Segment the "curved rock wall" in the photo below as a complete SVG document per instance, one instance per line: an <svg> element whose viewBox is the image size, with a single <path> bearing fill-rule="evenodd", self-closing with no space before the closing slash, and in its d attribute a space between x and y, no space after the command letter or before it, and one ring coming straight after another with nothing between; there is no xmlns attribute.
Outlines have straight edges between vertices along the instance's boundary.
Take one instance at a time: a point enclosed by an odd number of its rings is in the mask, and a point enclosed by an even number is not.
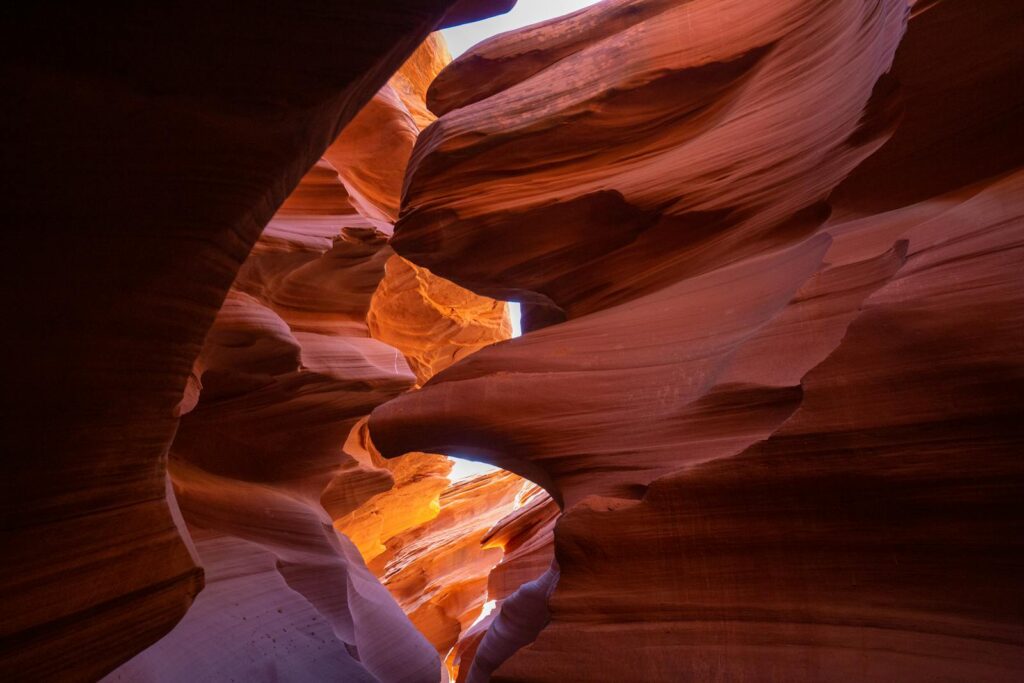
<svg viewBox="0 0 1024 683"><path fill-rule="evenodd" d="M241 8L231 3L121 3L105 12L86 5L14 8L4 27L3 79L10 98L4 140L5 213L17 263L6 271L5 285L18 331L5 336L6 357L20 359L5 370L5 410L9 430L3 501L5 568L3 578L2 677L8 680L93 680L164 634L185 612L203 579L178 536L166 503L164 465L193 363L240 264L275 210L336 135L440 20L452 2L418 0L368 7L309 2Z"/></svg>
<svg viewBox="0 0 1024 683"><path fill-rule="evenodd" d="M442 41L431 36L359 114L310 171L264 230L233 284L193 368L190 401L172 446L169 470L184 522L204 540L196 545L201 564L219 572L230 567L229 581L217 581L198 614L185 620L158 644L115 671L109 679L258 680L273 670L288 678L307 675L322 656L342 666L329 677L352 675L378 681L438 681L442 675L440 660L484 605L488 570L501 558L500 549L480 549L480 538L510 507L522 480L508 473L449 489L448 458L415 452L393 462L381 459L368 439L362 415L413 386L414 377L399 350L370 337L367 317L375 301L374 329L387 331L401 320L417 351L442 368L453 344L464 354L509 335L505 305L470 293L421 270L400 296L385 284L385 264L401 261L387 246L389 206L398 206L398 190L389 180L401 177L412 141L395 131L419 133L408 105L421 105L426 86L448 57ZM211 666L209 623L202 617L217 605L228 609L229 637L219 640L217 666ZM244 599L246 590L261 597L261 607L226 602ZM253 653L268 639L275 656ZM456 328L454 333L435 332L439 323ZM320 654L309 660L312 641ZM458 330L479 330L469 339Z"/></svg>
<svg viewBox="0 0 1024 683"><path fill-rule="evenodd" d="M4 472L1 679L16 680L222 681L239 680L440 681L917 680L1017 681L1024 672L1022 394L1024 346L1024 140L1021 133L1024 11L1014 2L871 0L614 0L484 42L453 63L430 28L508 10L509 0L420 1L359 8L302 1L287 8L125 3L103 17L81 8L13 10L3 68L11 97L4 160L10 235L7 419L12 437ZM444 453L483 460L508 470L453 483ZM522 301L526 336L512 340L503 298Z"/></svg>
<svg viewBox="0 0 1024 683"><path fill-rule="evenodd" d="M4 27L3 82L11 95L4 138L5 209L17 263L6 271L5 286L18 332L4 336L7 357L20 359L5 371L8 458L4 462L2 527L5 567L0 589L6 612L0 632L0 676L5 680L95 680L168 632L186 611L204 580L168 504L165 465L179 417L198 404L203 366L195 361L228 290L267 221L340 131L437 25L504 9L499 3L405 0L370 8L315 2L240 8L232 3L119 3L100 13L86 6L13 8ZM289 273L272 306L252 306L258 291L233 292L216 334L253 347L233 355L240 372L216 388L224 396L306 364L312 371L264 388L264 396L319 392L348 361L372 377L382 353L365 333L340 353L325 346L321 327L282 327L276 308L315 318L339 302L318 301L307 311L309 288L323 285L327 275L278 265L267 276ZM284 219L266 236L299 262L331 235L287 226ZM243 543L216 540L197 544L198 556L220 583L224 555L258 552ZM265 463L229 474L259 482L283 476ZM279 420L266 406L248 404L249 417L233 415L235 429L252 428L256 415ZM331 257L346 261L370 246L361 236L340 245ZM319 467L314 443L295 477L300 480ZM360 389L378 403L398 387ZM352 413L358 400L336 398L333 410ZM208 391L218 385L217 369L204 374ZM194 428L211 411L201 405L191 421ZM390 351L387 360L402 368L401 358ZM362 294L368 304L377 282ZM248 328L266 327L257 339Z"/></svg>
<svg viewBox="0 0 1024 683"><path fill-rule="evenodd" d="M408 259L475 291L557 307L571 317L606 308L677 281L803 238L826 218L820 204L834 186L885 139L893 114L881 87L870 109L868 103L902 36L907 9L904 2L824 3L675 2L606 2L565 18L489 40L461 57L433 83L427 99L446 114L419 139L407 179L402 217L392 246Z"/></svg>
<svg viewBox="0 0 1024 683"><path fill-rule="evenodd" d="M487 634L465 644L478 658L467 680L521 681L816 680L1015 680L1024 668L1024 617L1019 602L1024 475L1019 465L1023 289L1017 272L1023 243L1020 113L1022 53L1014 47L1024 19L1015 3L848 1L828 3L606 2L562 19L494 38L464 54L437 78L427 99L442 116L416 143L392 246L404 257L477 292L526 301L540 314L528 335L480 351L373 412L369 430L385 457L414 449L470 454L540 482L564 508L553 534L559 581L496 613Z"/></svg>

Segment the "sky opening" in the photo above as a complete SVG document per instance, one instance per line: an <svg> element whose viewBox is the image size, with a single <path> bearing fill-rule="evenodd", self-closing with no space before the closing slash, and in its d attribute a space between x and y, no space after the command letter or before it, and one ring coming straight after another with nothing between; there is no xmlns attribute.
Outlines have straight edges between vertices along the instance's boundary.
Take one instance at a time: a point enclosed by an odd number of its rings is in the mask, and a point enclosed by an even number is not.
<svg viewBox="0 0 1024 683"><path fill-rule="evenodd" d="M450 458L453 463L453 467L448 476L449 480L454 483L481 475L497 471L501 468L486 463L478 462L455 457Z"/></svg>
<svg viewBox="0 0 1024 683"><path fill-rule="evenodd" d="M460 55L474 45L492 36L570 13L585 7L596 4L598 0L518 0L516 6L508 13L477 22L442 30L453 58Z"/></svg>
<svg viewBox="0 0 1024 683"><path fill-rule="evenodd" d="M508 314L512 328L512 338L516 338L522 336L521 317L521 306L519 302L509 301L507 305Z"/></svg>

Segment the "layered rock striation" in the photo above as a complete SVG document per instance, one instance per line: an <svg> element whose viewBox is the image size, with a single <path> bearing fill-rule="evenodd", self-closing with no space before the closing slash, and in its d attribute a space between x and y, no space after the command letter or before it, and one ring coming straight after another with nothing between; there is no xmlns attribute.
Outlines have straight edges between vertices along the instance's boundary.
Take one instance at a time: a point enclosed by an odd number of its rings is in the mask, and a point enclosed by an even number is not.
<svg viewBox="0 0 1024 683"><path fill-rule="evenodd" d="M415 579L454 551L434 551L425 562L385 562L419 525L459 517L443 503L450 461L443 456L413 453L391 463L379 458L367 438L362 418L376 406L412 388L415 378L400 351L372 338L366 321L373 300L393 312L392 290L377 291L394 256L388 246L389 206L397 203L397 189L387 183L402 172L412 143L394 131L419 132L406 102L421 103L427 82L448 58L442 41L428 39L358 115L304 178L264 230L233 284L193 368L190 398L171 449L169 471L184 522L196 536L200 563L216 572L217 582L204 593L203 606L152 648L114 672L109 679L255 680L273 671L290 678L338 665L327 677L332 680L431 681L441 678L441 656L455 643L461 612L481 608L489 568L499 559L476 546L487 528L485 519L467 522L483 526L476 534L458 534L459 560L475 553L486 566L464 568L465 578L440 585L441 595L417 597ZM504 305L458 289L424 272L403 294L409 311L428 333L437 320L460 319L471 327L479 310L504 324L482 323L493 336L479 335L466 345L468 352L508 335ZM473 509L499 517L519 479L508 474L496 497L472 496ZM206 613L219 607L229 612L217 620L230 624L213 667ZM439 313L423 304L425 291L458 291L463 294ZM443 356L451 335L414 335L424 353ZM248 590L263 603L237 602ZM372 572L365 564L387 552ZM273 655L260 651L269 641Z"/></svg>
<svg viewBox="0 0 1024 683"><path fill-rule="evenodd" d="M346 128L275 214L239 272L196 361L182 420L171 449L169 470L187 534L195 536L199 563L216 573L217 581L205 591L202 605L155 646L115 671L109 680L256 680L274 672L289 678L324 674L329 680L434 681L442 677L441 659L480 611L486 598L487 571L501 558L501 550L480 548L480 538L511 506L522 479L507 473L466 486L449 486L450 461L443 456L414 452L392 462L381 459L367 436L363 417L378 405L412 388L416 380L400 350L371 337L368 316L380 337L401 324L408 357L430 359L417 366L422 375L452 362L453 348L463 355L509 335L505 304L475 295L408 264L411 282L386 276L386 268L406 263L388 248L391 214L405 162L418 129L413 111L423 110L425 86L448 59L442 40L431 36ZM218 657L209 652L208 612L224 609ZM243 602L246 591L261 598Z"/></svg>
<svg viewBox="0 0 1024 683"><path fill-rule="evenodd" d="M203 581L173 522L165 497L164 464L193 364L236 272L271 215L331 141L442 18L449 2L417 1L327 10L317 3L247 9L244 13L226 3L125 5L111 13L79 7L19 8L5 25L4 80L11 97L2 174L11 190L4 200L12 251L21 255L4 280L19 331L6 337L5 352L20 361L7 367L5 411L9 432L4 484L3 670L7 680L93 680L157 639L181 618Z"/></svg>
<svg viewBox="0 0 1024 683"><path fill-rule="evenodd" d="M339 214L354 216L355 191L339 192L338 169L317 165L293 200L317 204L310 216L290 216L287 207L246 262L266 223L330 144L437 25L503 9L495 3L416 0L372 8L304 2L285 7L128 3L104 14L82 7L16 9L5 26L4 79L11 96L3 166L12 252L20 255L4 282L19 328L5 340L11 363L5 374L8 455L4 462L3 539L5 570L0 586L6 611L0 631L0 676L6 680L95 680L173 629L203 585L203 564L211 574L211 591L183 628L208 642L213 623L201 617L249 589L274 592L301 611L316 602L285 589L283 580L268 573L267 537L285 532L242 506L221 512L248 528L225 537L221 520L211 522L190 552L186 523L175 509L165 470L172 438L181 437L176 480L192 484L181 503L188 518L211 487L250 506L273 499L286 508L298 503L292 523L323 542L314 563L357 555L327 535L313 505L316 487L342 467L358 469L369 493L390 482L389 474L346 461L339 451L349 422L415 381L399 354L349 325L349 317L366 308L387 259L371 215L342 236ZM387 598L384 611L409 626L386 592L365 569L347 574L354 601ZM292 427L305 440L293 465L274 461ZM354 658L335 642L327 659L355 672ZM231 655L202 674L215 681L239 663ZM259 676L291 666L263 658ZM159 665L162 676L199 671ZM335 636L346 627L336 617L326 631ZM297 419L285 405L314 413ZM201 444L200 432L221 440ZM437 654L421 640L431 662ZM246 578L231 573L246 564ZM325 670L307 661L305 671Z"/></svg>
<svg viewBox="0 0 1024 683"><path fill-rule="evenodd" d="M1024 290L1016 273L1024 237L1018 91L1005 85L1021 75L1021 52L1009 55L1023 19L1014 5L852 0L832 3L612 2L484 42L439 74L427 98L441 118L417 141L392 246L404 257L477 292L527 302L533 329L522 338L484 349L373 412L369 430L384 456L415 449L470 454L541 483L564 510L553 532L558 586L538 586L525 613L506 602L477 646L474 680L545 680L1015 680L1024 668L1019 591L1024 475L1018 464Z"/></svg>
<svg viewBox="0 0 1024 683"><path fill-rule="evenodd" d="M13 438L4 471L1 676L4 680L221 681L230 680L423 681L934 680L1018 681L1024 671L1022 395L1024 346L1024 140L1021 133L1024 11L1011 1L613 0L481 43L453 63L432 28L508 10L507 0L418 1L359 8L303 3L286 8L124 6L107 18L83 9L19 10L3 67L12 97L4 161L14 239L8 289L14 312L5 407ZM454 481L447 455L483 460L506 470ZM510 340L507 299L523 302L525 337Z"/></svg>

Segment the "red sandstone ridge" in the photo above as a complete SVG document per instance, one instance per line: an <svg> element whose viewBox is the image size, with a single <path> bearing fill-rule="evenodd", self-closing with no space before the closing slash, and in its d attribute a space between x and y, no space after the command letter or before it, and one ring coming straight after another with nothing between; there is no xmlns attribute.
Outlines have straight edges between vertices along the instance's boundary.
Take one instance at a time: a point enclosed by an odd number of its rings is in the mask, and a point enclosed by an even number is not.
<svg viewBox="0 0 1024 683"><path fill-rule="evenodd" d="M606 2L568 17L487 41L460 58L434 81L427 100L446 115L420 137L407 179L403 211L393 246L405 257L476 291L555 308L571 316L603 309L677 281L803 239L826 217L821 203L836 184L884 141L894 117L886 89L874 88L889 67L904 28L906 9L904 1L811 3L797 0L753 6L748 2ZM504 165L508 173L493 173L496 162Z"/></svg>

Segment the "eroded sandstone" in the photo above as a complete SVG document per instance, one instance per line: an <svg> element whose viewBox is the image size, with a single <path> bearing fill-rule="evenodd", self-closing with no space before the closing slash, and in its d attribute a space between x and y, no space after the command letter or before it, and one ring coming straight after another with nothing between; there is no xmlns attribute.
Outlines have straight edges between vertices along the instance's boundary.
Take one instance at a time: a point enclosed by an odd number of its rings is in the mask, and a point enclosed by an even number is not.
<svg viewBox="0 0 1024 683"><path fill-rule="evenodd" d="M163 8L130 9L108 20L72 8L46 17L26 10L6 63L15 122L4 154L15 232L8 414L15 436L5 482L2 676L7 680L304 680L428 681L925 680L1017 681L1024 671L1022 414L1024 191L1020 38L1024 15L1014 2L613 0L481 43L453 63L432 28L508 10L512 2L468 0L368 8ZM445 454L482 460L506 469L455 482ZM526 336L512 340L505 299L522 301Z"/></svg>
<svg viewBox="0 0 1024 683"><path fill-rule="evenodd" d="M1021 97L996 81L1020 70L1020 57L1005 57L1022 17L1008 2L986 9L953 0L911 7L904 2L782 3L612 2L483 43L437 78L427 100L444 115L417 142L393 245L400 254L476 291L529 302L547 327L479 352L373 412L369 429L385 456L415 448L472 454L540 482L565 509L554 533L558 586L534 603L534 643L495 630L465 645L479 653L490 637L492 680L932 680L938 677L1013 680L1024 665L1015 577L1020 573L1021 473L1011 453L1020 448L1021 287L1015 272L1021 249L1019 134L1007 117ZM950 80L938 76L928 55L952 60ZM1000 133L1007 148L986 151ZM953 146L948 160L934 145Z"/></svg>

